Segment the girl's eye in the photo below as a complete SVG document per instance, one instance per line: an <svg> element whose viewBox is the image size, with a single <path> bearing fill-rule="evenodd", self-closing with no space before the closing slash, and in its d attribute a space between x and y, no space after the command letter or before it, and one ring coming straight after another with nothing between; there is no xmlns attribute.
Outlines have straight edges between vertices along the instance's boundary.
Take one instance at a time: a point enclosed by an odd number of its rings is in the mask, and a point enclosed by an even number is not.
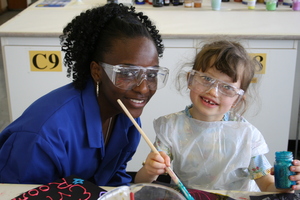
<svg viewBox="0 0 300 200"><path fill-rule="evenodd" d="M209 82L215 82L213 81L215 80L210 77L206 76L202 76L200 77L204 80L202 81Z"/></svg>
<svg viewBox="0 0 300 200"><path fill-rule="evenodd" d="M227 90L229 90L234 91L234 87L233 87L229 85L227 85L225 84L221 87Z"/></svg>

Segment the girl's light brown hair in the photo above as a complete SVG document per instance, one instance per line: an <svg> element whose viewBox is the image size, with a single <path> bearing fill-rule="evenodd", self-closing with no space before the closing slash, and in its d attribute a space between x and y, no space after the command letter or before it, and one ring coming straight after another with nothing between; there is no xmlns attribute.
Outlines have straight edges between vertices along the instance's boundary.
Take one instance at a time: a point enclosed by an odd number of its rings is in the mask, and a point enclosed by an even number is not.
<svg viewBox="0 0 300 200"><path fill-rule="evenodd" d="M241 81L240 89L244 90L246 95L251 82L254 76L256 70L261 67L260 63L255 59L253 59L242 45L238 42L227 40L216 40L209 43L204 44L195 58L193 64L193 69L199 71L206 72L208 69L213 67L232 78L233 82ZM240 111L241 116L245 112L248 104L244 96L239 103L231 110L235 112Z"/></svg>

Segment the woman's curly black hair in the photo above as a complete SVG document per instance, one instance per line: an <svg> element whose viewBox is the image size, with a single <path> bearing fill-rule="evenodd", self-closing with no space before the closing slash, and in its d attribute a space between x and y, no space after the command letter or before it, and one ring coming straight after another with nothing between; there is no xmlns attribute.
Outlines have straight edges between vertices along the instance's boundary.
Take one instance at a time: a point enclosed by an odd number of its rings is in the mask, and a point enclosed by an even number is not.
<svg viewBox="0 0 300 200"><path fill-rule="evenodd" d="M72 77L75 88L82 90L84 89L87 81L90 77L90 63L93 61L102 61L103 55L109 51L113 41L117 39L127 38L146 37L154 41L159 57L162 57L162 55L164 48L161 37L158 33L159 32L147 16L140 12L136 12L134 7L128 7L121 4L110 3L103 6L90 9L77 16L63 29L63 33L60 37L60 41L62 46L62 51L65 52L64 63L67 68L67 76Z"/></svg>

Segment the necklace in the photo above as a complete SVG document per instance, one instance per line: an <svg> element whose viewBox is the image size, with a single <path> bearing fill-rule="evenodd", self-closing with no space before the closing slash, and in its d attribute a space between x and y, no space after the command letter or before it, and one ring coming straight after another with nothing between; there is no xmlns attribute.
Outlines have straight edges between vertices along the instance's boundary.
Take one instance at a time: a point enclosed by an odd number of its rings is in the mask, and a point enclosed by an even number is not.
<svg viewBox="0 0 300 200"><path fill-rule="evenodd" d="M110 136L111 132L110 130L111 128L112 121L112 117L110 117L109 120L108 126L105 137L105 145L106 145Z"/></svg>

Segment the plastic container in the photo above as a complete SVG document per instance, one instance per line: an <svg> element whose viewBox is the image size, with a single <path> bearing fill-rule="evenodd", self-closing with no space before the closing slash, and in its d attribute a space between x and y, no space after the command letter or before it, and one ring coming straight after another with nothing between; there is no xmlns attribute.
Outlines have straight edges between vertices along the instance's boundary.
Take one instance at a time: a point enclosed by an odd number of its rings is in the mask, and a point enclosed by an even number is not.
<svg viewBox="0 0 300 200"><path fill-rule="evenodd" d="M135 0L135 4L139 4L140 5L145 4L145 0Z"/></svg>
<svg viewBox="0 0 300 200"><path fill-rule="evenodd" d="M266 10L271 11L272 11L276 10L277 4L277 0L267 0L266 3Z"/></svg>
<svg viewBox="0 0 300 200"><path fill-rule="evenodd" d="M178 6L179 4L179 0L173 0L172 2L173 6Z"/></svg>
<svg viewBox="0 0 300 200"><path fill-rule="evenodd" d="M184 196L180 193L173 189L162 185L149 183L149 184L143 183L145 184L136 184L129 186L122 186L112 190L99 197L98 200L132 200L130 199L139 200L155 200L159 199L170 200L186 200ZM131 197L133 194L134 198Z"/></svg>
<svg viewBox="0 0 300 200"><path fill-rule="evenodd" d="M169 6L170 4L170 0L164 0L163 3L164 1L164 6Z"/></svg>
<svg viewBox="0 0 300 200"><path fill-rule="evenodd" d="M248 0L247 3L248 9L252 10L255 9L256 1L257 0Z"/></svg>
<svg viewBox="0 0 300 200"><path fill-rule="evenodd" d="M201 8L202 6L202 0L194 0L194 7L197 8Z"/></svg>
<svg viewBox="0 0 300 200"><path fill-rule="evenodd" d="M221 0L211 0L211 4L212 10L216 10L217 11L221 9Z"/></svg>
<svg viewBox="0 0 300 200"><path fill-rule="evenodd" d="M283 3L281 4L288 6L292 6L293 1L291 0L283 0Z"/></svg>
<svg viewBox="0 0 300 200"><path fill-rule="evenodd" d="M299 11L300 9L300 0L293 0L292 7L293 10L295 11Z"/></svg>
<svg viewBox="0 0 300 200"><path fill-rule="evenodd" d="M187 8L192 8L193 6L193 1L191 0L184 0L184 7Z"/></svg>
<svg viewBox="0 0 300 200"><path fill-rule="evenodd" d="M275 152L274 174L275 176L275 184L276 188L281 189L286 189L291 188L292 185L296 185L296 182L294 181L289 180L289 176L294 175L295 175L295 173L290 171L288 167L292 166L293 156L292 152L286 151L281 151L279 152Z"/></svg>
<svg viewBox="0 0 300 200"><path fill-rule="evenodd" d="M107 4L111 3L115 3L118 4L118 0L107 0Z"/></svg>
<svg viewBox="0 0 300 200"><path fill-rule="evenodd" d="M164 4L163 0L153 0L152 3L153 7L163 7L164 5Z"/></svg>

